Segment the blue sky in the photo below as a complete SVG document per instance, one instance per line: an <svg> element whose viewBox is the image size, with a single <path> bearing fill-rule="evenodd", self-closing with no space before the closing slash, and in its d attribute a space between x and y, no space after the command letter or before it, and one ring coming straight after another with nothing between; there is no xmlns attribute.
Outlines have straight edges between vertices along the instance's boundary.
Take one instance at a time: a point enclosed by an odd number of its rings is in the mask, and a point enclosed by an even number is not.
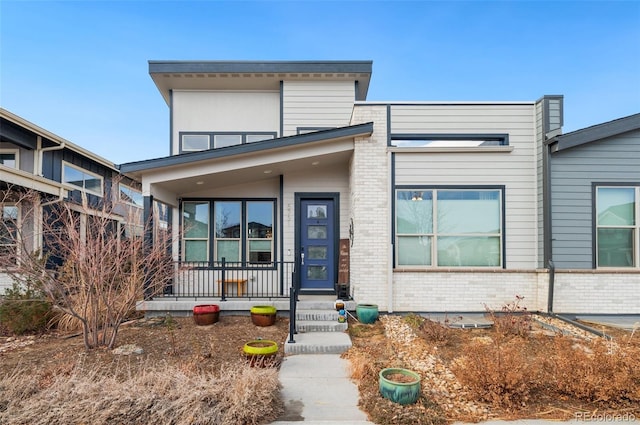
<svg viewBox="0 0 640 425"><path fill-rule="evenodd" d="M368 101L535 100L548 93L565 95L565 133L640 112L640 1L268 1L57 1L0 0L0 106L62 137L118 164L168 155L169 134L168 109L148 74L148 60L374 60Z"/></svg>

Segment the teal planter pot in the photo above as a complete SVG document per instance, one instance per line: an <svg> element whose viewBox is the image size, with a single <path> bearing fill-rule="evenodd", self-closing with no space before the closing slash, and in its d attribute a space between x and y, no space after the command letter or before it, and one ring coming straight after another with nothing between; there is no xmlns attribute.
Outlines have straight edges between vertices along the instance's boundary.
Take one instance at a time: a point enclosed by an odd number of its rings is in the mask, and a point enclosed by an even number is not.
<svg viewBox="0 0 640 425"><path fill-rule="evenodd" d="M378 306L374 304L356 304L356 312L358 319L361 323L368 324L372 324L377 320L378 316Z"/></svg>
<svg viewBox="0 0 640 425"><path fill-rule="evenodd" d="M421 390L421 377L416 373L410 370L401 368L387 368L380 371L379 376L379 391L383 397L401 405L406 405L415 403L419 398Z"/></svg>

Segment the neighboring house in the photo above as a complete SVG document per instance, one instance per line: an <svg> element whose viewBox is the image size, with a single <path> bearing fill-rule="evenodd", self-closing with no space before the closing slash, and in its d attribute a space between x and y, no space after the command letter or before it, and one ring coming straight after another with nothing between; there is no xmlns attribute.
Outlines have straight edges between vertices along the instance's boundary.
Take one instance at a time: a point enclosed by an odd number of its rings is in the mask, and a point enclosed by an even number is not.
<svg viewBox="0 0 640 425"><path fill-rule="evenodd" d="M544 212L546 156L545 138L560 132L562 123L562 96L545 96L537 101L487 102L366 102L373 62L366 61L288 62L149 61L150 74L170 110L170 156L120 165L120 171L142 182L145 205L160 201L172 211L173 253L177 269L176 278L166 297L148 299L141 308L148 310L187 310L201 298L273 299L287 296L292 282L306 295L340 295L343 283L349 283L347 291L357 302L376 303L382 311L484 311L486 305L497 309L523 295L530 310L547 310L548 280L544 231L549 222ZM237 286L221 283L231 279Z"/></svg>
<svg viewBox="0 0 640 425"><path fill-rule="evenodd" d="M93 213L91 206L96 206L108 198L118 205L116 220L124 234L142 235L142 196L140 184L130 179L122 177L114 164L0 107L0 210L3 220L0 224L0 254L4 259L20 255L22 250L46 250L43 238L43 221L51 204L62 202L66 203L79 213L81 222L86 222L86 216ZM0 294L12 284L9 276L0 269ZM18 202L28 190L36 193L34 203ZM83 202L90 207L82 206Z"/></svg>
<svg viewBox="0 0 640 425"><path fill-rule="evenodd" d="M554 311L584 313L640 313L640 114L636 114L555 137L547 141L550 154L550 188L549 205L552 225L548 237L551 241L551 255L556 271L553 283Z"/></svg>

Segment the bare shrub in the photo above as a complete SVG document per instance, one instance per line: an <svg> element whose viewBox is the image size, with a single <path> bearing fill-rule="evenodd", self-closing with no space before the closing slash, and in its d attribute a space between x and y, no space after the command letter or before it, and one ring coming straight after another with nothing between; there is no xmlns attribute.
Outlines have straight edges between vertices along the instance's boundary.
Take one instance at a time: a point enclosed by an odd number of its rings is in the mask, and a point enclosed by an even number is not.
<svg viewBox="0 0 640 425"><path fill-rule="evenodd" d="M640 402L640 348L628 345L621 345L602 339L597 339L590 342L584 341L577 341L568 337L556 337L554 344L554 353L546 363L551 375L550 379L559 393L590 402L599 402L606 403L608 407L622 406L630 402Z"/></svg>
<svg viewBox="0 0 640 425"><path fill-rule="evenodd" d="M532 322L532 316L525 306L520 303L524 300L524 296L515 295L515 300L502 306L500 312L487 308L486 309L493 322L493 328L499 333L504 336L515 335L525 338L529 336Z"/></svg>
<svg viewBox="0 0 640 425"><path fill-rule="evenodd" d="M280 398L277 369L263 369L234 365L223 368L219 374L202 373L194 374L160 366L156 368L130 371L125 379L120 379L102 369L86 369L80 366L68 374L56 375L51 383L43 387L36 384L43 381L33 374L31 379L24 379L24 371L0 378L0 424L52 424L89 423L98 425L120 423L134 424L169 423L178 425L187 424L263 424L272 421L281 414L283 407Z"/></svg>
<svg viewBox="0 0 640 425"><path fill-rule="evenodd" d="M22 223L31 223L26 229L5 229L4 234L11 235L13 244L19 247L16 255L0 257L0 267L4 267L14 280L25 285L32 284L45 294L55 309L68 317L66 326L82 328L84 344L87 349L103 346L113 348L120 325L135 309L135 303L143 297L143 287L149 296L159 293L172 276L171 258L167 254L168 232L153 232L149 223L142 223L136 211L124 205L109 202L106 197L99 204L89 205L85 198L82 205L62 201L41 208L39 196L33 192L22 193L9 190L3 195L21 207ZM156 234L154 244L150 247L141 236L126 236L124 230L133 224L138 224L143 234ZM44 250L28 245L33 237L25 237L25 233L32 231L41 222L41 234L36 235L44 241Z"/></svg>
<svg viewBox="0 0 640 425"><path fill-rule="evenodd" d="M496 340L489 344L477 342L471 343L465 347L462 356L456 359L451 368L453 372L461 383L467 386L471 392L479 400L490 403L495 406L506 408L518 408L526 404L538 387L541 370L538 361L528 353L526 345L521 340L511 339L510 341Z"/></svg>

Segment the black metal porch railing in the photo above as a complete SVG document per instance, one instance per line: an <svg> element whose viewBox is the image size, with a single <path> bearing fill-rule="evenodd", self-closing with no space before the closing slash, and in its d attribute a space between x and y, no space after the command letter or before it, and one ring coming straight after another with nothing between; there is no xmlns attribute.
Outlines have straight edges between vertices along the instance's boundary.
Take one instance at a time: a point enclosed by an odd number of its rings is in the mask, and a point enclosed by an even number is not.
<svg viewBox="0 0 640 425"><path fill-rule="evenodd" d="M166 298L218 298L223 301L229 298L237 299L248 298L288 298L290 289L294 283L294 262L247 263L235 262L228 262L222 259L222 261L208 262L175 262L172 282L166 287L162 296Z"/></svg>

